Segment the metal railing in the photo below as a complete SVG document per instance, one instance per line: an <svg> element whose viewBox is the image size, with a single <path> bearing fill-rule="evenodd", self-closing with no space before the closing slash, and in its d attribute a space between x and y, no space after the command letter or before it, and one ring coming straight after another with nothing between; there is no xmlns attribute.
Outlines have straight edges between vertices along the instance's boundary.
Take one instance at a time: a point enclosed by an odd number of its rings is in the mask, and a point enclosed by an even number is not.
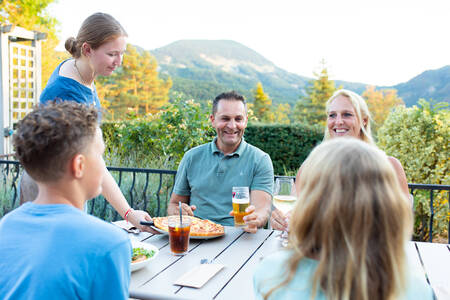
<svg viewBox="0 0 450 300"><path fill-rule="evenodd" d="M147 211L153 216L160 216L166 214L167 205L173 188L176 172L171 170L148 169L117 167L108 167L108 169L116 180L122 192L127 199L131 207ZM19 192L19 185L22 168L18 161L0 160L0 217L12 210L20 205ZM122 218L118 214L101 195L87 202L87 212L100 218L109 221L115 221Z"/></svg>
<svg viewBox="0 0 450 300"><path fill-rule="evenodd" d="M107 167L115 178L124 195L128 200L132 208L146 210L153 216L158 216L165 215L175 179L176 171L168 170L115 167ZM0 217L20 205L19 200L19 181L22 170L20 163L16 161L4 160L0 160ZM428 241L432 243L433 233L433 226L435 215L435 200L438 196L443 203L447 203L450 212L450 185L408 184L411 194L415 197L423 197L423 193L428 191L428 207L430 211L429 219L425 218L422 220L422 224L427 224L418 229L421 241L427 236ZM101 195L100 196L87 202L87 211L91 214L108 221L114 221L121 218L118 214ZM450 221L448 217L449 213L447 211L447 227L448 243L450 243ZM275 178L289 177L294 178L293 176L277 176Z"/></svg>

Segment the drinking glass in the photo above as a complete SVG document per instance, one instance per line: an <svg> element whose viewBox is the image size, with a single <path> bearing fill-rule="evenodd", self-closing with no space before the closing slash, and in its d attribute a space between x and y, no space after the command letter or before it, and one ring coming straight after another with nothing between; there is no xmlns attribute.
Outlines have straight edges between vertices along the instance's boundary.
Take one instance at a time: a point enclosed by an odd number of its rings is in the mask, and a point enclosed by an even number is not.
<svg viewBox="0 0 450 300"><path fill-rule="evenodd" d="M245 221L244 223L243 217L249 213L244 212L249 205L250 204L249 189L248 187L232 187L232 200L234 219L235 226L240 227L246 226L245 225Z"/></svg>
<svg viewBox="0 0 450 300"><path fill-rule="evenodd" d="M173 216L169 216L168 218L169 236L169 240L171 251L174 255L183 255L187 253L189 244L190 227L191 223L191 218L187 216L183 216L175 215Z"/></svg>
<svg viewBox="0 0 450 300"><path fill-rule="evenodd" d="M281 177L276 179L275 183L273 201L273 205L278 209L285 215L292 210L295 205L297 199L296 195L294 182L293 178ZM287 239L288 235L287 231L283 230L279 236L279 240L280 239L283 246L287 246L288 241Z"/></svg>

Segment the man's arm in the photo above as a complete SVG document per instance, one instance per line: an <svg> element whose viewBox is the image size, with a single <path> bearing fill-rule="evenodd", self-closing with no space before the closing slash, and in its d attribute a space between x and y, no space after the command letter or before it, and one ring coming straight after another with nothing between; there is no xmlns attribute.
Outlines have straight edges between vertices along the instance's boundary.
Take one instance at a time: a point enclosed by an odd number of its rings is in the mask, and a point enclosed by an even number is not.
<svg viewBox="0 0 450 300"><path fill-rule="evenodd" d="M170 215L174 215L179 214L179 202L183 203L182 204L182 213L183 215L187 215L194 216L193 212L196 208L195 204L191 206L189 205L190 201L190 196L184 196L173 193L172 193L168 206L167 214Z"/></svg>
<svg viewBox="0 0 450 300"><path fill-rule="evenodd" d="M270 194L264 191L258 190L252 190L250 196L252 205L248 207L246 211L251 213L243 218L247 226L243 229L246 231L252 233L256 233L257 229L263 227L267 222L270 213L271 207L271 198L272 198Z"/></svg>
<svg viewBox="0 0 450 300"><path fill-rule="evenodd" d="M271 209L271 205L274 177L273 166L269 155L265 154L259 161L256 167L253 179L253 182L250 188L251 192L250 196L252 205L246 210L250 214L243 218L247 225L244 230L248 232L255 233L257 229L264 226L267 222Z"/></svg>

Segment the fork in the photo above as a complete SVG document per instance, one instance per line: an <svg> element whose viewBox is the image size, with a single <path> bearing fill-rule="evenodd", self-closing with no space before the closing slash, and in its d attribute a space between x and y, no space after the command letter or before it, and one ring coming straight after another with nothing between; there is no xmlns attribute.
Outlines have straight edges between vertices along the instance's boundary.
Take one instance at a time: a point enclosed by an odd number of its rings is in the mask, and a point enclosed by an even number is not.
<svg viewBox="0 0 450 300"><path fill-rule="evenodd" d="M212 260L208 260L207 258L204 258L200 260L200 264L208 264L212 263Z"/></svg>

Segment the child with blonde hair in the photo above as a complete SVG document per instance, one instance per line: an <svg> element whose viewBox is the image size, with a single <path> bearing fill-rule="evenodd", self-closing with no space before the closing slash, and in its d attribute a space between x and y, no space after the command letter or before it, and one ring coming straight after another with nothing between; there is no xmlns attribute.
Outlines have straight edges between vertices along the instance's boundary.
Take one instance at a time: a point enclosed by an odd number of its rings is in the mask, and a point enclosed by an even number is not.
<svg viewBox="0 0 450 300"><path fill-rule="evenodd" d="M297 204L293 212L290 224L290 246L286 249L266 258L257 269L254 276L254 286L257 299L353 299L370 300L419 299L433 299L432 290L416 273L406 267L405 246L412 232L412 213L408 198L400 187L393 167L384 152L366 142L352 138L329 139L314 149L303 165L298 184L300 188Z"/></svg>

